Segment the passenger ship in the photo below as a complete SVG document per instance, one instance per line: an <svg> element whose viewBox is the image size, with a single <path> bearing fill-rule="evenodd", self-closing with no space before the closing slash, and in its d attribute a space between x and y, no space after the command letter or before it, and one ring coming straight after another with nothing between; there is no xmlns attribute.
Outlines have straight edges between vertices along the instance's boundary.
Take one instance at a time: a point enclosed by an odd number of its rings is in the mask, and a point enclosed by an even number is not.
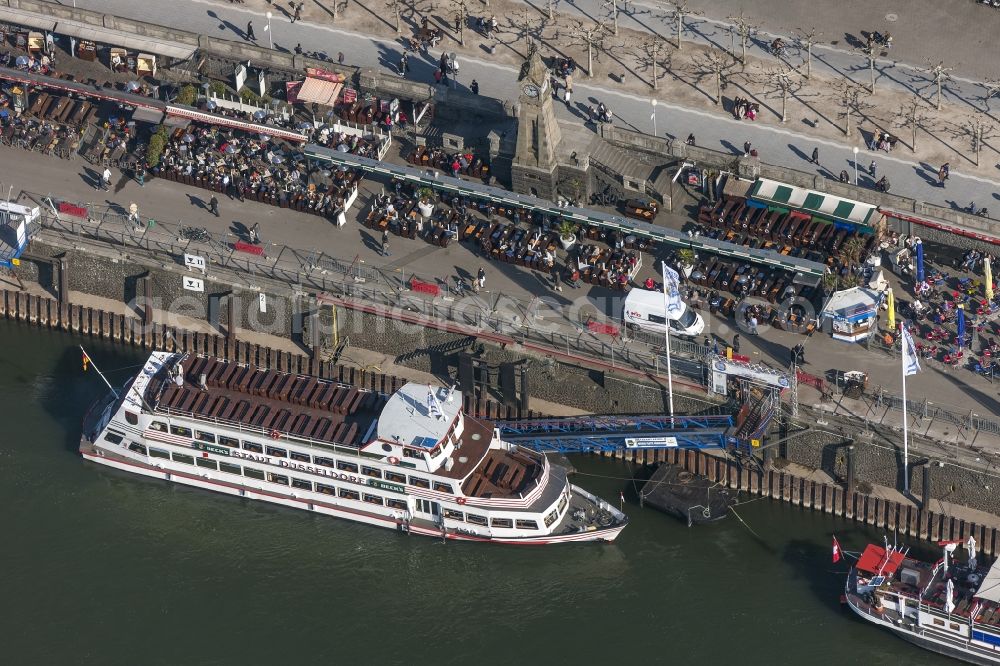
<svg viewBox="0 0 1000 666"><path fill-rule="evenodd" d="M1000 567L995 562L992 567L978 566L975 557L975 540L971 539L968 546L970 556L966 563L949 562L949 552L954 550L958 542L940 542L945 548L945 557L933 564L917 560L894 548L869 544L849 573L844 598L849 607L862 618L892 631L905 640L925 649L974 664L1000 664Z"/></svg>
<svg viewBox="0 0 1000 666"><path fill-rule="evenodd" d="M85 419L80 451L86 459L122 470L233 495L267 501L409 533L463 540L529 545L584 541L613 541L628 522L617 508L568 482L566 469L549 461L544 455L504 442L492 424L463 413L456 391L410 382L390 396L335 382L194 355L153 352L140 372L119 392L97 401Z"/></svg>

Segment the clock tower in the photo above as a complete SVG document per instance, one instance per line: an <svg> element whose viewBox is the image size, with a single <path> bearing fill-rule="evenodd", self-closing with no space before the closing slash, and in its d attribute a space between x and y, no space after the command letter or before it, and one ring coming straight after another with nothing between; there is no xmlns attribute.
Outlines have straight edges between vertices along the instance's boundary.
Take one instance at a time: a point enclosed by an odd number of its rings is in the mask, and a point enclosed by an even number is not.
<svg viewBox="0 0 1000 666"><path fill-rule="evenodd" d="M554 115L550 74L537 49L533 49L528 59L522 66L519 79L518 130L516 149L512 166L513 189L517 192L551 199L555 196L557 162L556 151L561 138L561 132Z"/></svg>

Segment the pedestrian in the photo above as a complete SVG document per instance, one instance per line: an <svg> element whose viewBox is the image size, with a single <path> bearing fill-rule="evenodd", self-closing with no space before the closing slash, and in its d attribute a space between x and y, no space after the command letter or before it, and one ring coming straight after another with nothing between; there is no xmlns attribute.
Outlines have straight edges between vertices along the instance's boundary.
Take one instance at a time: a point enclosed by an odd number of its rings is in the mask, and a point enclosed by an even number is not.
<svg viewBox="0 0 1000 666"><path fill-rule="evenodd" d="M343 65L344 63L345 57L343 52L338 52L338 64Z"/></svg>
<svg viewBox="0 0 1000 666"><path fill-rule="evenodd" d="M246 30L246 39L249 41L256 41L257 39L254 32L252 20L248 22Z"/></svg>
<svg viewBox="0 0 1000 666"><path fill-rule="evenodd" d="M400 58L399 69L399 74L404 77L409 70L408 61L408 55L404 52Z"/></svg>
<svg viewBox="0 0 1000 666"><path fill-rule="evenodd" d="M563 100L568 108L571 108L571 91L569 88L565 88L564 91Z"/></svg>
<svg viewBox="0 0 1000 666"><path fill-rule="evenodd" d="M703 346L706 354L707 354L711 344L710 338L706 335L703 340Z"/></svg>
<svg viewBox="0 0 1000 666"><path fill-rule="evenodd" d="M819 165L819 154L818 147L815 147L812 152L811 159L811 163Z"/></svg>
<svg viewBox="0 0 1000 666"><path fill-rule="evenodd" d="M759 335L758 326L758 319L755 314L751 316L749 324L750 330L750 334L755 336Z"/></svg>
<svg viewBox="0 0 1000 666"><path fill-rule="evenodd" d="M869 166L868 170L870 177L874 179L876 175L877 169L877 165L875 160L872 160Z"/></svg>
<svg viewBox="0 0 1000 666"><path fill-rule="evenodd" d="M797 364L798 356L798 345L794 345L790 350L790 362L789 362L791 366L795 366Z"/></svg>
<svg viewBox="0 0 1000 666"><path fill-rule="evenodd" d="M938 175L940 185L942 188L945 187L945 182L948 178L950 174L950 166L947 162L940 167Z"/></svg>
<svg viewBox="0 0 1000 666"><path fill-rule="evenodd" d="M461 16L460 14L456 14L454 21L455 31L456 33L460 32L462 27Z"/></svg>
<svg viewBox="0 0 1000 666"><path fill-rule="evenodd" d="M480 289L485 288L486 274L484 268L480 267L478 271L477 277L477 281Z"/></svg>
<svg viewBox="0 0 1000 666"><path fill-rule="evenodd" d="M749 141L745 141L744 146L744 154L745 158L750 156L751 146L751 142Z"/></svg>
<svg viewBox="0 0 1000 666"><path fill-rule="evenodd" d="M740 336L738 333L734 335L732 346L733 352L738 354L740 350Z"/></svg>
<svg viewBox="0 0 1000 666"><path fill-rule="evenodd" d="M220 217L219 208L219 201L217 197L213 194L211 197L209 204L209 209L212 214L216 217Z"/></svg>
<svg viewBox="0 0 1000 666"><path fill-rule="evenodd" d="M144 187L144 181L146 173L145 166L141 163L137 165L135 174L137 182L139 183L141 187Z"/></svg>
<svg viewBox="0 0 1000 666"><path fill-rule="evenodd" d="M687 146L696 146L696 139L694 134L693 133L690 133L685 142Z"/></svg>
<svg viewBox="0 0 1000 666"><path fill-rule="evenodd" d="M105 191L109 191L111 187L111 181L112 175L110 170L107 166L103 171L102 178L102 187Z"/></svg>
<svg viewBox="0 0 1000 666"><path fill-rule="evenodd" d="M301 45L301 43L297 43L295 47L294 48L294 53L297 55L302 55L303 53L303 49Z"/></svg>
<svg viewBox="0 0 1000 666"><path fill-rule="evenodd" d="M299 4L295 7L293 15L291 21L293 23L301 19L301 13L305 2L299 2Z"/></svg>
<svg viewBox="0 0 1000 666"><path fill-rule="evenodd" d="M259 222L253 225L249 230L249 236L251 244L256 245L260 245L259 226Z"/></svg>
<svg viewBox="0 0 1000 666"><path fill-rule="evenodd" d="M563 292L562 283L561 272L558 267L555 267L553 271L554 290L558 292Z"/></svg>
<svg viewBox="0 0 1000 666"><path fill-rule="evenodd" d="M474 78L470 85L470 89L471 91L474 95L478 95L479 93L479 85L477 81Z"/></svg>

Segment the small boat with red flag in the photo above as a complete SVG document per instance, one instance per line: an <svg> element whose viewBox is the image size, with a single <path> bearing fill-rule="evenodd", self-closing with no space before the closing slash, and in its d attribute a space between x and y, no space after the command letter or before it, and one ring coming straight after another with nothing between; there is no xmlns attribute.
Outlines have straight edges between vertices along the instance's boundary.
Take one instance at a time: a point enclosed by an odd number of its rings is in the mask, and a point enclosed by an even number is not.
<svg viewBox="0 0 1000 666"><path fill-rule="evenodd" d="M869 544L861 554L848 575L844 598L848 606L861 618L890 630L905 640L925 649L973 664L1000 664L1000 565L981 566L976 557L976 541L971 535L968 540L938 542L943 548L943 557L936 562L922 561L910 556L907 549ZM834 561L842 552L834 539ZM955 554L960 545L964 545L967 557Z"/></svg>

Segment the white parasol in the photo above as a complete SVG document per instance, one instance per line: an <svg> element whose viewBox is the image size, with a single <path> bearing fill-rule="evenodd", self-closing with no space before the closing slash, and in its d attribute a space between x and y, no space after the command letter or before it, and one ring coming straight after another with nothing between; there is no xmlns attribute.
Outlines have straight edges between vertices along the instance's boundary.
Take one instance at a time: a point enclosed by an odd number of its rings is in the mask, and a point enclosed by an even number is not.
<svg viewBox="0 0 1000 666"><path fill-rule="evenodd" d="M965 545L969 555L969 567L973 572L976 568L976 556L977 552L976 549L977 543L973 535L970 534Z"/></svg>
<svg viewBox="0 0 1000 666"><path fill-rule="evenodd" d="M946 586L946 590L944 606L946 613L950 614L955 610L954 593L954 584L952 579L948 579Z"/></svg>

